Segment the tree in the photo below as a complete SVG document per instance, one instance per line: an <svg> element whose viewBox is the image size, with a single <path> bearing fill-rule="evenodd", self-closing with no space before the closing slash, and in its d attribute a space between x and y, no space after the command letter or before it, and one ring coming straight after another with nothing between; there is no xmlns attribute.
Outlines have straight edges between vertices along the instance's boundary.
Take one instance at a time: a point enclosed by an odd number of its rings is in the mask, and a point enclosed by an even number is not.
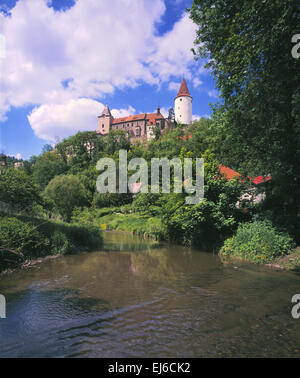
<svg viewBox="0 0 300 378"><path fill-rule="evenodd" d="M96 164L100 152L103 151L104 146L102 138L95 132L78 132L77 134L68 138L57 144L55 148L57 152L64 161L70 165L74 173L78 172L82 169L87 169L90 164Z"/></svg>
<svg viewBox="0 0 300 378"><path fill-rule="evenodd" d="M50 144L45 144L42 149L42 154L44 154L46 152L50 152L54 149L53 148Z"/></svg>
<svg viewBox="0 0 300 378"><path fill-rule="evenodd" d="M224 102L216 108L213 118L220 143L220 154L223 158L223 162L238 170L242 168L246 174L272 174L274 186L270 202L275 222L285 220L296 237L299 225L300 165L296 162L300 161L300 59L294 59L291 54L291 37L299 31L300 15L299 2L294 0L261 0L230 2L223 0L194 0L190 13L191 18L198 26L196 43L200 57L208 59L207 67L211 69Z"/></svg>
<svg viewBox="0 0 300 378"><path fill-rule="evenodd" d="M130 149L130 141L128 137L124 131L122 130L111 130L109 134L106 139L106 147L105 149L107 153L112 154L121 149L126 150Z"/></svg>
<svg viewBox="0 0 300 378"><path fill-rule="evenodd" d="M30 210L37 203L41 203L41 199L37 185L33 181L25 172L24 170L8 169L0 176L0 201L8 204L18 210Z"/></svg>
<svg viewBox="0 0 300 378"><path fill-rule="evenodd" d="M171 107L168 111L168 120L172 122L173 120L174 122L175 116L174 109L172 108Z"/></svg>
<svg viewBox="0 0 300 378"><path fill-rule="evenodd" d="M60 175L52 179L47 186L44 193L48 197L54 202L57 210L66 221L70 221L72 213L75 207L78 207L87 205L87 194L85 189L83 185L76 176L72 175Z"/></svg>
<svg viewBox="0 0 300 378"><path fill-rule="evenodd" d="M57 153L50 152L45 152L42 156L38 158L34 166L33 171L33 177L35 181L40 187L43 190L52 178L63 173L67 171L67 166Z"/></svg>

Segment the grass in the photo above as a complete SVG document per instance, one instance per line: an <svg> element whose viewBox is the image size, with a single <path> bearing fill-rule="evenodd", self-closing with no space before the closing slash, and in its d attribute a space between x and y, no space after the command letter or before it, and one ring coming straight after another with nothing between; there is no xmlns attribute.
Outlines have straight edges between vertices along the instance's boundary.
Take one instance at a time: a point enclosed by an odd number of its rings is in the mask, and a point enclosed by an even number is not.
<svg viewBox="0 0 300 378"><path fill-rule="evenodd" d="M278 259L275 261L274 265L286 270L300 271L300 247L298 247L294 249L292 253L288 255Z"/></svg>
<svg viewBox="0 0 300 378"><path fill-rule="evenodd" d="M156 216L151 216L140 213L131 213L127 206L119 208L113 208L97 210L91 209L78 210L74 214L72 221L82 224L91 224L105 230L116 230L130 232L146 237L149 237L158 240L165 240L165 228L160 217Z"/></svg>
<svg viewBox="0 0 300 378"><path fill-rule="evenodd" d="M99 219L103 228L110 230L117 230L131 232L141 235L154 238L154 239L161 240L165 238L164 228L160 217L151 217L136 213L130 214L124 214L118 213L116 214L112 214L106 215L100 218Z"/></svg>

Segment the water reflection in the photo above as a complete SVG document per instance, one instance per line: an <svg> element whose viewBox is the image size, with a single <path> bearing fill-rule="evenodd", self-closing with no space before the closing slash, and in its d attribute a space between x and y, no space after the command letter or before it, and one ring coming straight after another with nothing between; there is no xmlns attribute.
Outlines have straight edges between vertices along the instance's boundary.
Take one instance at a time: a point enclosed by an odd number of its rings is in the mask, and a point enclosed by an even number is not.
<svg viewBox="0 0 300 378"><path fill-rule="evenodd" d="M0 320L1 356L58 357L71 356L96 357L162 357L239 356L300 356L300 321L291 319L291 297L300 290L300 278L297 274L272 272L252 266L242 265L236 269L232 266L224 267L217 256L176 246L161 245L123 233L105 233L105 246L103 251L79 254L45 262L30 269L1 278L0 291L7 299L7 319Z"/></svg>

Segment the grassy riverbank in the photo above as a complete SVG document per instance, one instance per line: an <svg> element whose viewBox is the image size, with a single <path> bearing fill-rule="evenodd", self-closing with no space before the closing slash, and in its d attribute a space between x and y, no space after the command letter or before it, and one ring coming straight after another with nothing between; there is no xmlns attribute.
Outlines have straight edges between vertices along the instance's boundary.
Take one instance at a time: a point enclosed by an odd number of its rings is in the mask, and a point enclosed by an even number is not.
<svg viewBox="0 0 300 378"><path fill-rule="evenodd" d="M101 231L97 228L91 225L69 224L62 222L53 221L21 215L14 214L14 215L1 214L0 223L0 270L12 269L23 265L26 260L33 260L42 257L61 254L61 255L73 253L79 250L92 250L101 247L103 242Z"/></svg>
<svg viewBox="0 0 300 378"><path fill-rule="evenodd" d="M114 230L130 232L139 235L152 238L158 240L164 240L166 236L165 232L165 228L160 217L158 216L149 216L148 214L132 213L131 214L129 205L117 208L106 208L99 210L89 209L85 209L82 211L75 212L71 221L82 224L95 226L105 230Z"/></svg>

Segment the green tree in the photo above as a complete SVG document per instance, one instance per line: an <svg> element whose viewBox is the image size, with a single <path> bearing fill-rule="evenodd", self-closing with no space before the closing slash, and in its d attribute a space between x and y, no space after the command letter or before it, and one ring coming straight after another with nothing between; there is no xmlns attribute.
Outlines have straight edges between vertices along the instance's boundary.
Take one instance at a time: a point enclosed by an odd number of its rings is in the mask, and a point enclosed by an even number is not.
<svg viewBox="0 0 300 378"><path fill-rule="evenodd" d="M21 211L30 210L36 203L40 203L42 202L37 185L34 182L31 177L28 176L24 170L18 170L9 168L0 175L0 201L6 203L16 209Z"/></svg>
<svg viewBox="0 0 300 378"><path fill-rule="evenodd" d="M50 152L45 152L42 156L38 158L34 166L33 171L33 177L35 181L39 186L43 190L52 178L65 172L68 168L66 164L60 157L58 154Z"/></svg>
<svg viewBox="0 0 300 378"><path fill-rule="evenodd" d="M126 150L130 149L130 141L128 137L124 131L122 130L111 130L109 134L106 139L106 147L105 149L107 153L112 155L117 151L121 149Z"/></svg>
<svg viewBox="0 0 300 378"><path fill-rule="evenodd" d="M91 163L96 165L96 163L99 157L99 153L103 151L104 146L102 138L95 132L79 132L75 135L65 139L60 143L56 145L55 150L60 156L71 168L73 173L78 173L82 169L87 169Z"/></svg>
<svg viewBox="0 0 300 378"><path fill-rule="evenodd" d="M208 60L207 67L211 69L223 99L223 104L216 109L214 121L218 129L221 153L228 164L236 169L243 168L247 173L264 174L271 173L274 185L270 205L273 210L275 221L282 220L289 224L291 232L296 236L299 229L299 216L300 174L300 148L300 59L294 59L291 54L292 45L291 39L294 34L299 33L300 15L299 1L293 0L253 0L229 1L221 0L194 0L190 13L191 18L198 26L196 42L199 55Z"/></svg>
<svg viewBox="0 0 300 378"><path fill-rule="evenodd" d="M51 199L54 203L58 212L60 213L63 219L69 222L71 218L72 212L75 209L73 208L87 205L87 194L85 189L83 185L77 177L73 175L61 175L57 176L50 181L45 190L45 195Z"/></svg>

